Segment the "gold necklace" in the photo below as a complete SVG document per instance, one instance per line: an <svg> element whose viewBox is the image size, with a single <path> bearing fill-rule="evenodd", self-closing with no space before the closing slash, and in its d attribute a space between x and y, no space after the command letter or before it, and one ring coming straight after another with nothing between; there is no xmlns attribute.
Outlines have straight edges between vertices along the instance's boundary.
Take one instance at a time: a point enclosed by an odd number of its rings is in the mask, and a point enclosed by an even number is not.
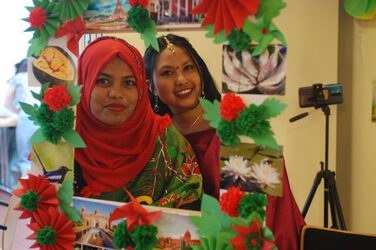
<svg viewBox="0 0 376 250"><path fill-rule="evenodd" d="M186 128L188 129L194 126L199 120L203 114L203 113L202 111L192 123L189 127Z"/></svg>

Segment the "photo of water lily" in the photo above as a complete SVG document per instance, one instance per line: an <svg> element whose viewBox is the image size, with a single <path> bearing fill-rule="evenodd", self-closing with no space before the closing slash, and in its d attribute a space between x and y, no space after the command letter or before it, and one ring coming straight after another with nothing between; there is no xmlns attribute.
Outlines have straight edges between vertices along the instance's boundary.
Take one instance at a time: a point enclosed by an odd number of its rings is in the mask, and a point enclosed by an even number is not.
<svg viewBox="0 0 376 250"><path fill-rule="evenodd" d="M240 143L239 145L232 147L221 145L221 166L220 185L221 189L227 189L233 186L238 186L241 190L249 192L263 192L271 195L280 196L282 195L282 183L281 185L283 161L281 150L276 150L269 148L264 148L251 143Z"/></svg>
<svg viewBox="0 0 376 250"><path fill-rule="evenodd" d="M372 108L372 122L376 122L376 80L374 80L373 83L373 93Z"/></svg>
<svg viewBox="0 0 376 250"><path fill-rule="evenodd" d="M222 92L225 93L229 92L247 94L285 95L286 65L286 55L287 49L283 45L277 44L273 45L269 45L265 51L260 56L253 56L252 51L257 47L252 45L250 49L239 52L235 51L230 45L224 45L222 53L223 58L222 63Z"/></svg>

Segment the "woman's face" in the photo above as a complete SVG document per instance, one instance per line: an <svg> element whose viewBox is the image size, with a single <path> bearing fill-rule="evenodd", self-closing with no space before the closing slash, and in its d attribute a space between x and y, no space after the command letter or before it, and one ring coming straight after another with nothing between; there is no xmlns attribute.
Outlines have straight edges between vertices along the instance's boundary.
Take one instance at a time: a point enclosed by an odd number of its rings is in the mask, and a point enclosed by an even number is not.
<svg viewBox="0 0 376 250"><path fill-rule="evenodd" d="M175 45L174 48L176 53L172 53L169 49L164 49L159 55L156 62L156 66L153 73L153 77L155 92L160 98L171 110L173 114L178 114L184 112L193 108L197 105L198 99L201 95L202 87L201 79L199 70L187 52L183 49Z"/></svg>
<svg viewBox="0 0 376 250"><path fill-rule="evenodd" d="M96 82L92 91L90 101L90 109L93 115L99 120L106 124L113 125L117 125L126 121L134 112L138 101L138 93L136 85L136 79L128 64L118 57L114 57L99 73L97 77Z"/></svg>

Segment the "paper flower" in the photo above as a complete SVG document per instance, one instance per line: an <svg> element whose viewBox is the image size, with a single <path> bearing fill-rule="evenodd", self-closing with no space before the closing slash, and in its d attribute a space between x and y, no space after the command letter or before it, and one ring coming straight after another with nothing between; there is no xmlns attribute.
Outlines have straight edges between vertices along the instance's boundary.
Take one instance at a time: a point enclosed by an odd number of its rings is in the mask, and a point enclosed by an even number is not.
<svg viewBox="0 0 376 250"><path fill-rule="evenodd" d="M248 226L240 226L234 225L233 227L238 233L238 235L234 238L230 242L233 247L237 250L245 250L254 249L267 250L271 249L275 247L274 243L262 237L261 228L259 221L256 219Z"/></svg>
<svg viewBox="0 0 376 250"><path fill-rule="evenodd" d="M240 139L238 135L236 124L236 122L234 121L229 122L223 119L221 119L218 124L217 131L217 133L222 143L229 146L232 146L240 143Z"/></svg>
<svg viewBox="0 0 376 250"><path fill-rule="evenodd" d="M155 135L156 137L160 135L164 132L166 128L172 124L172 120L170 116L167 114L165 114L162 118L161 122L160 122L158 130L154 133L154 137Z"/></svg>
<svg viewBox="0 0 376 250"><path fill-rule="evenodd" d="M270 165L266 159L258 164L257 163L252 166L252 171L251 175L255 178L257 182L261 187L262 188L268 188L266 187L274 188L275 186L276 185L280 183L280 179L277 170Z"/></svg>
<svg viewBox="0 0 376 250"><path fill-rule="evenodd" d="M96 191L91 188L92 187L88 185L83 188L82 189L79 194L80 196L84 197L97 196L101 194L101 192Z"/></svg>
<svg viewBox="0 0 376 250"><path fill-rule="evenodd" d="M85 26L83 21L81 17L77 17L77 18L64 24L61 26L59 28L56 32L55 37L57 38L61 37L65 35L67 36L67 46L70 51L78 57L79 56L79 52L78 47L79 41L85 30Z"/></svg>
<svg viewBox="0 0 376 250"><path fill-rule="evenodd" d="M29 174L27 179L20 179L19 181L22 186L23 187L14 191L13 190L13 194L21 198L21 201L15 209L16 210L22 211L20 218L21 219L32 217L33 219L37 209L39 209L47 211L48 208L53 207L58 207L59 204L57 196L57 192L55 186L48 181L45 177L41 176L36 176Z"/></svg>
<svg viewBox="0 0 376 250"><path fill-rule="evenodd" d="M242 156L232 155L234 156L230 156L228 161L225 161L225 165L223 169L224 172L226 176L231 176L235 181L238 179L242 179L240 180L246 181L246 177L247 178L251 176L251 169L248 165L248 160L243 158Z"/></svg>
<svg viewBox="0 0 376 250"><path fill-rule="evenodd" d="M29 248L39 248L42 250L51 250L72 249L74 240L75 240L76 236L73 230L72 222L67 219L64 213L60 213L57 209L52 207L45 211L38 209L35 217L35 221L27 226L35 232L26 239L35 239L37 241Z"/></svg>
<svg viewBox="0 0 376 250"><path fill-rule="evenodd" d="M154 249L154 247L157 241L157 237L156 236L158 232L158 230L156 226L152 225L144 225L142 226L136 226L130 233L130 234L135 245L134 249L137 250L150 250Z"/></svg>
<svg viewBox="0 0 376 250"><path fill-rule="evenodd" d="M231 33L229 32L235 28L240 29L248 16L253 15L257 13L260 0L239 0L235 1L223 0L202 0L192 11L192 13L197 14L205 14L205 17L202 23L202 27L212 24L214 24L214 34L218 33L219 31L224 30L226 34Z"/></svg>
<svg viewBox="0 0 376 250"><path fill-rule="evenodd" d="M70 103L71 101L71 97L67 90L67 86L65 85L61 85L59 86L55 86L46 90L43 96L43 100L48 106L52 111L56 112L62 109L67 107Z"/></svg>
<svg viewBox="0 0 376 250"><path fill-rule="evenodd" d="M75 116L72 107L80 101L80 94L81 86L73 85L59 85L48 89L48 84L44 84L41 89L40 93L33 93L33 96L41 102L40 106L36 105L33 106L26 103L19 103L24 112L29 115L29 119L35 122L39 127L30 138L30 143L35 144L47 141L54 144L60 143L63 139L74 147L86 147L85 143L74 129L74 120Z"/></svg>
<svg viewBox="0 0 376 250"><path fill-rule="evenodd" d="M254 212L255 212L264 220L266 215L266 211L265 210L267 203L266 195L262 193L252 192L254 193L248 193L244 196L240 202L238 209L238 211L241 217L245 219L249 216Z"/></svg>
<svg viewBox="0 0 376 250"><path fill-rule="evenodd" d="M35 7L30 13L28 20L32 28L35 28L40 30L46 22L47 17L46 12L42 7Z"/></svg>
<svg viewBox="0 0 376 250"><path fill-rule="evenodd" d="M149 212L138 203L136 199L127 191L128 194L131 199L132 200L128 203L115 209L110 215L109 222L122 218L126 218L127 222L128 231L132 231L133 228L139 225L146 225L150 224L159 218L160 214L161 211Z"/></svg>
<svg viewBox="0 0 376 250"><path fill-rule="evenodd" d="M148 6L148 0L129 0L129 4L133 7L134 6L139 5L145 8Z"/></svg>
<svg viewBox="0 0 376 250"><path fill-rule="evenodd" d="M220 198L220 202L219 203L221 207L221 210L231 216L239 216L238 209L240 202L245 194L245 193L241 191L239 187L230 187L227 192L223 193Z"/></svg>
<svg viewBox="0 0 376 250"><path fill-rule="evenodd" d="M124 220L118 224L114 232L114 246L117 248L121 248L134 247L134 243L127 229L127 222Z"/></svg>
<svg viewBox="0 0 376 250"><path fill-rule="evenodd" d="M241 97L237 96L234 94L230 93L226 93L223 97L223 98L220 104L220 113L223 119L228 120L226 121L231 121L237 118L238 117L238 113L244 109L245 105Z"/></svg>

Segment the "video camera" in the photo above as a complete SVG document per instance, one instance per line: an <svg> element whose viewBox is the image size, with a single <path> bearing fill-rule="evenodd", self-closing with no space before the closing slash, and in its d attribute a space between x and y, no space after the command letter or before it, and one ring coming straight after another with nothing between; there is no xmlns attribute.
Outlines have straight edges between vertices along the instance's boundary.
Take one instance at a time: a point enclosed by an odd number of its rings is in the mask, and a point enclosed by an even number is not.
<svg viewBox="0 0 376 250"><path fill-rule="evenodd" d="M300 107L313 107L318 108L324 106L324 105L339 104L343 102L343 96L342 85L338 83L336 84L329 84L325 85L318 83L313 85L309 87L303 87L299 89L299 101Z"/></svg>

